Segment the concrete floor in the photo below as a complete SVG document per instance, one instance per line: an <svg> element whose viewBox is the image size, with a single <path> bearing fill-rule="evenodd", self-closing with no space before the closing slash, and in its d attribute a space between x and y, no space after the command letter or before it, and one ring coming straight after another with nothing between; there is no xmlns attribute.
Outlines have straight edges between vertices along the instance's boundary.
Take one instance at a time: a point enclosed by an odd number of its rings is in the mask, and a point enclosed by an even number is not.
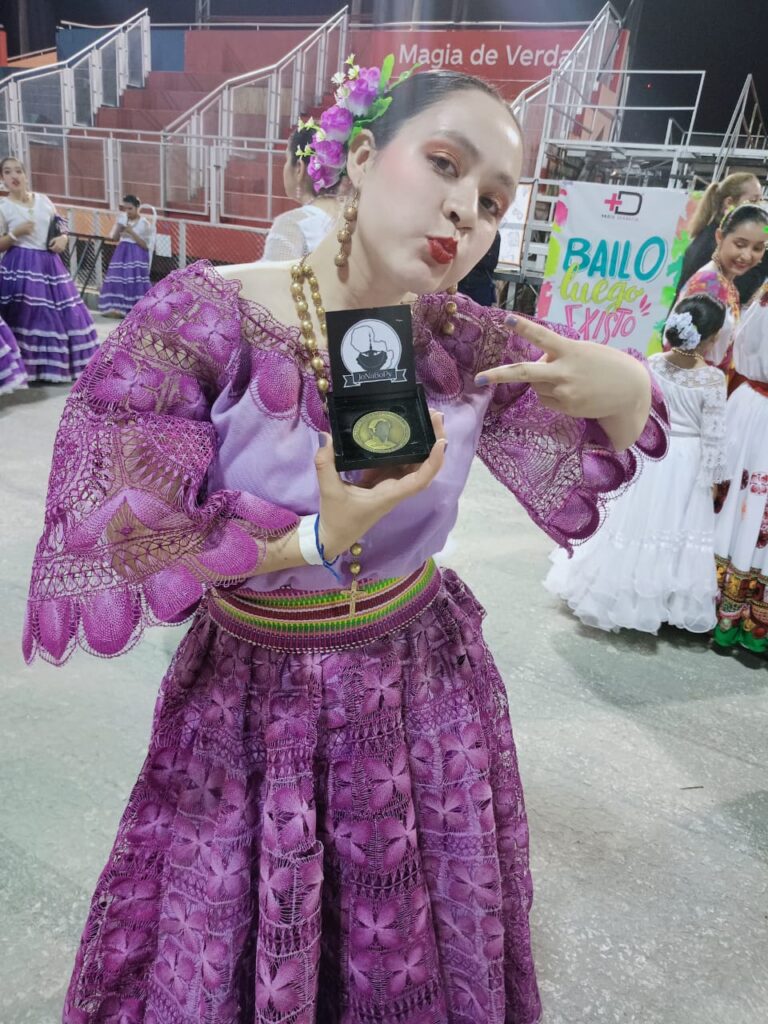
<svg viewBox="0 0 768 1024"><path fill-rule="evenodd" d="M634 634L607 636L583 628L540 587L550 544L479 464L465 496L451 561L489 609L486 632L507 680L529 811L536 896L533 925L546 1024L711 1024L717 1022L764 1024L768 1017L768 676L763 662L714 655L703 640L670 631L658 639ZM19 642L29 567L40 526L53 437L67 388L46 386L0 400L0 498L4 528L0 537L0 651L3 670L0 727L0 1024L56 1024L92 888L110 848L120 814L144 755L157 686L182 630L158 628L137 649L116 661L77 656L63 669L22 663Z"/></svg>

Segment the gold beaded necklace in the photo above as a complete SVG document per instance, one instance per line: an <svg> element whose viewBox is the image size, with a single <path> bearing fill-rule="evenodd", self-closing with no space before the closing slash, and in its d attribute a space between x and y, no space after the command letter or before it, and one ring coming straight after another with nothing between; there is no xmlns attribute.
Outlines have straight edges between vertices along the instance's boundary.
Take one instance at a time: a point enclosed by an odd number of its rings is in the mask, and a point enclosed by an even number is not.
<svg viewBox="0 0 768 1024"><path fill-rule="evenodd" d="M327 329L326 318L318 283L311 266L304 259L291 268L291 292L300 324L301 336L300 341L310 368L314 374L317 388L325 407L330 386L330 382L325 370L325 364L320 352L305 292L305 284L309 285L310 295L321 332L327 343ZM358 557L362 554L362 545L358 541L349 548L354 561L349 564L349 572L354 577L350 589L341 591L342 595L349 598L349 613L354 616L358 594L358 577L362 568Z"/></svg>

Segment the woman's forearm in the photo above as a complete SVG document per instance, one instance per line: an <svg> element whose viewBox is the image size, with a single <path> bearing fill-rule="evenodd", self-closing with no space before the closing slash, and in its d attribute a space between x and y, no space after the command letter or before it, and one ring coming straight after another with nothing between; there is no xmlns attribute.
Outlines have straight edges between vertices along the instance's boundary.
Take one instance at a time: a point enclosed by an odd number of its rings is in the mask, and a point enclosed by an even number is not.
<svg viewBox="0 0 768 1024"><path fill-rule="evenodd" d="M636 371L643 375L645 387L639 389L639 397L634 405L613 416L601 418L598 422L607 435L616 451L623 451L635 443L642 433L650 416L652 395L649 372L640 362L635 363Z"/></svg>
<svg viewBox="0 0 768 1024"><path fill-rule="evenodd" d="M12 248L15 243L13 239L8 232L0 237L0 252L5 252Z"/></svg>

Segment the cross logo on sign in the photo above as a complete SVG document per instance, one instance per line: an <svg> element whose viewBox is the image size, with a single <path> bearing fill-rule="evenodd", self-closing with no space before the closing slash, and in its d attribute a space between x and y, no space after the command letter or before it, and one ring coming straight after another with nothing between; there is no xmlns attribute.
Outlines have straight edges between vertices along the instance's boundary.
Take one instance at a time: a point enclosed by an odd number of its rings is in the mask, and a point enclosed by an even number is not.
<svg viewBox="0 0 768 1024"><path fill-rule="evenodd" d="M642 205L642 194L633 191L621 190L613 193L609 198L602 200L612 213L618 216L628 216L632 217L638 214Z"/></svg>

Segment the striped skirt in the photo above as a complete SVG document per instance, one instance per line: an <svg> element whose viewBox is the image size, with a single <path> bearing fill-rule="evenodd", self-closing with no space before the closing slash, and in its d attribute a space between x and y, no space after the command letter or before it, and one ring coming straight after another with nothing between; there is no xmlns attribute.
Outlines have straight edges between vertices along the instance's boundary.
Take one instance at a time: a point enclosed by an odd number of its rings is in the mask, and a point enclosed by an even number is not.
<svg viewBox="0 0 768 1024"><path fill-rule="evenodd" d="M15 337L4 321L0 317L0 395L7 394L19 388L27 387L27 376Z"/></svg>
<svg viewBox="0 0 768 1024"><path fill-rule="evenodd" d="M149 252L130 240L123 240L116 247L103 283L99 300L99 310L103 313L118 312L127 314L150 288L149 266Z"/></svg>
<svg viewBox="0 0 768 1024"><path fill-rule="evenodd" d="M29 379L56 382L72 381L79 376L98 347L97 333L90 313L82 301L75 285L58 255L47 251L15 246L6 252L0 264L0 312L14 335Z"/></svg>

